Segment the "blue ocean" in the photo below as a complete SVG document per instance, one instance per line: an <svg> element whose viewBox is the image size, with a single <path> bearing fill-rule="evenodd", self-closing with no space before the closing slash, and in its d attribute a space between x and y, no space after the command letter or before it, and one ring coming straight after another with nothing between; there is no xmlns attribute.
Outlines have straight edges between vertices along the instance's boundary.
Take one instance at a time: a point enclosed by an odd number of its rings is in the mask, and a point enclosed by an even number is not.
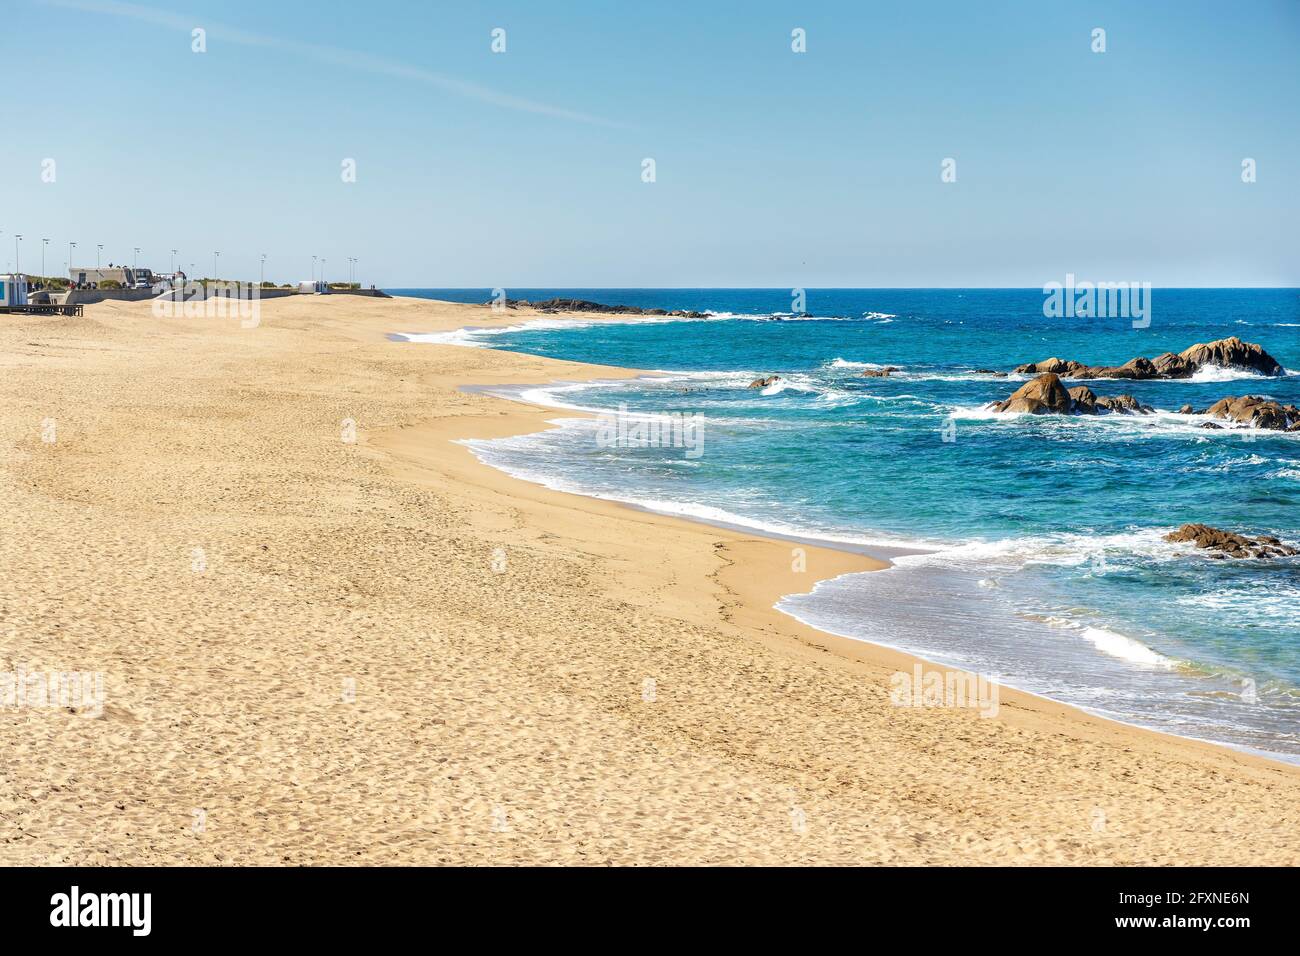
<svg viewBox="0 0 1300 956"><path fill-rule="evenodd" d="M808 290L800 314L789 290L510 289L511 298L571 297L611 304L707 312L706 319L628 317L627 322L524 321L507 328L411 337L646 370L630 381L564 382L511 395L555 407L563 427L536 435L470 443L481 459L512 474L558 488L708 521L812 539L892 557L893 568L820 582L811 593L784 598L780 609L825 631L899 648L1119 720L1300 761L1300 559L1218 560L1192 546L1165 542L1165 533L1189 521L1300 544L1300 433L1200 428L1201 419L1175 413L1184 404L1203 409L1224 396L1252 394L1300 404L1300 290L1152 290L1146 328L1126 318L1047 318L1042 290ZM1157 413L1131 416L1006 416L986 411L1031 376L988 374L1051 357L1109 366L1233 335L1264 346L1291 374L1269 378L1239 369L1205 368L1189 381L1088 381L1097 395L1132 394ZM633 414L702 414L699 453L680 447L611 447L594 439L597 420L565 416L564 409L611 413L623 407ZM389 291L452 301L487 302L491 289ZM754 379L775 374L783 380L768 388L748 388ZM895 366L887 378L862 373Z"/></svg>

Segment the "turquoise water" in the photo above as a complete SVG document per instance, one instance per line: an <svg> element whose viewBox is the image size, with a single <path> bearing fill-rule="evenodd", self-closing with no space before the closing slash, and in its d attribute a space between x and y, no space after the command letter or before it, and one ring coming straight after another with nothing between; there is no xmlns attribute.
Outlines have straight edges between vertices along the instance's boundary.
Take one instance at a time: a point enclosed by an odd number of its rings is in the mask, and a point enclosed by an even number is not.
<svg viewBox="0 0 1300 956"><path fill-rule="evenodd" d="M1220 561L1162 540L1165 531L1192 521L1300 543L1300 435L1207 430L1172 412L1187 403L1201 409L1225 395L1258 394L1300 404L1300 374L1268 379L1237 370L1206 370L1189 382L1089 382L1098 394L1130 393L1160 411L1151 417L993 416L983 406L1010 394L1025 377L978 374L1052 356L1110 365L1232 335L1261 344L1288 369L1300 370L1300 293L1296 290L1154 290L1149 328L1135 329L1129 319L1045 319L1039 290L809 290L806 316L792 316L789 290L510 290L511 297L574 296L603 302L715 312L710 320L575 324L542 322L499 331L421 337L643 369L654 374L630 382L560 383L522 397L554 406L648 414L701 413L702 449L609 446L597 441L598 422L563 417L563 429L472 445L482 460L524 478L673 513L879 549L893 546L912 551L886 572L846 576L782 601L782 609L825 630L902 648L1125 721L1300 759L1300 560ZM405 294L484 302L490 290L408 290ZM787 381L783 388L749 389L751 379L776 372ZM863 378L865 367L898 366L890 378Z"/></svg>

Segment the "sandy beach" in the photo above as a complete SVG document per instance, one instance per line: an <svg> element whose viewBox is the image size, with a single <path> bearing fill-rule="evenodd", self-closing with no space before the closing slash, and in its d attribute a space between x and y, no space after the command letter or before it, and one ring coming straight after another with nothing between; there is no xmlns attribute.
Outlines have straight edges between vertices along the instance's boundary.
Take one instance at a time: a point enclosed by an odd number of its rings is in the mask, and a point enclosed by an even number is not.
<svg viewBox="0 0 1300 956"><path fill-rule="evenodd" d="M389 334L520 323L527 310L337 295L266 300L254 329L233 318L155 318L146 302L88 305L83 319L0 317L4 517L0 546L0 671L102 673L104 705L96 715L55 706L0 707L6 757L0 790L0 863L9 864L1295 864L1300 861L1300 767L1122 725L1004 687L994 719L972 709L900 707L890 703L890 677L919 663L900 653L818 632L771 608L779 597L878 562L847 552L805 546L807 570L792 570L792 543L663 517L522 482L481 464L457 440L537 431L558 414L460 388L636 373L485 349L391 341Z"/></svg>

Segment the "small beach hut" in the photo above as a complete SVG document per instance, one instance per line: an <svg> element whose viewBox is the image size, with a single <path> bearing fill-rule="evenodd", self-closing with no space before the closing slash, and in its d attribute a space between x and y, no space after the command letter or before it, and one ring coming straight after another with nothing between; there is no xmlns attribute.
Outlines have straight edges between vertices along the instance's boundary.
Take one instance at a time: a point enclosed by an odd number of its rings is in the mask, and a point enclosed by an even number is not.
<svg viewBox="0 0 1300 956"><path fill-rule="evenodd" d="M28 281L26 275L16 274L0 275L0 307L24 306L28 304Z"/></svg>

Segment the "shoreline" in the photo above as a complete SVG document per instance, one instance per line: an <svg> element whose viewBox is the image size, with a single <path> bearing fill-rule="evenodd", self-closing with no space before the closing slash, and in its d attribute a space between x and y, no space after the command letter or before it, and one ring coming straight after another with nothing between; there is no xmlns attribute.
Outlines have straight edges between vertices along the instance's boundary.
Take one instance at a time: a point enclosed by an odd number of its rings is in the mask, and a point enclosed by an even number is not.
<svg viewBox="0 0 1300 956"><path fill-rule="evenodd" d="M155 318L147 304L98 303L81 318L0 322L1 476L11 500L0 539L0 670L103 672L106 699L100 716L30 708L7 712L0 739L20 771L0 793L4 863L50 865L801 864L1292 864L1300 863L1300 771L1270 759L1117 723L1005 687L994 719L967 707L894 706L889 680L921 663L915 656L813 630L772 605L837 574L879 566L860 554L806 545L806 571L791 568L792 543L544 488L485 465L456 440L538 432L557 411L459 390L462 384L527 384L634 373L490 349L406 346L387 335L519 320L520 314L423 300L298 296L264 302L254 329L233 318ZM45 420L57 422L57 442L41 439ZM205 813L206 830L194 831L191 807Z"/></svg>
<svg viewBox="0 0 1300 956"><path fill-rule="evenodd" d="M479 459L464 442L495 439L530 434L555 428L548 420L557 416L592 419L600 414L589 410L531 402L520 395L502 395L499 390L510 386L525 389L581 381L653 378L657 372L619 366L606 366L555 359L582 371L583 375L502 383L460 382L457 389L535 410L538 427L507 431L486 436L477 434L438 435L434 440L459 443L479 466L519 484L590 502L608 504L671 521L680 521L771 543L796 543L823 551L841 552L866 559L866 565L813 575L807 587L799 586L775 595L766 608L747 606L744 620L753 627L771 627L766 611L798 626L794 639L839 656L908 671L918 666L926 671L958 672L977 677L976 673L934 662L908 650L823 630L778 607L784 597L811 592L817 585L851 573L882 570L890 566L889 557L928 552L914 547L867 546L765 529L759 530L695 516L665 513L636 503L551 487L545 483L512 475ZM1300 759L1294 760L1264 750L1159 730L1098 713L1008 684L998 683L999 693L1015 701L1015 705L1030 711L1057 709L1085 721L1099 721L1144 734L1210 748L1300 773ZM549 312L523 318L516 313L493 324L464 325L454 329L428 329L434 333L490 329L539 320L593 324L606 321L635 325L626 314L589 312L563 313ZM391 339L406 345L428 345L474 349L488 346L453 343L429 343L401 338L399 334ZM733 590L746 604L762 603L770 591ZM748 560L762 563L770 571L772 558L757 559L751 554ZM534 355L493 348L508 355Z"/></svg>

